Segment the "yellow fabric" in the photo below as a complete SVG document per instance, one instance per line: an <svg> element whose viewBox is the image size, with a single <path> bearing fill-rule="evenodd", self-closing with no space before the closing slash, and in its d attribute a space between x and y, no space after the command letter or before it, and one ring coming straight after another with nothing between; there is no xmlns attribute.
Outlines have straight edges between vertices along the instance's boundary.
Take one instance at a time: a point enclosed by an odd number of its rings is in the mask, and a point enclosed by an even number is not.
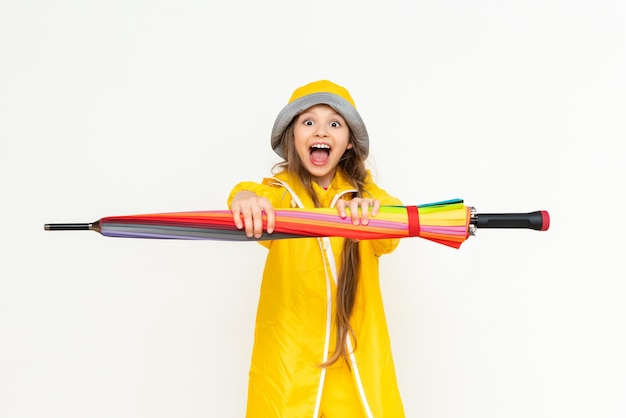
<svg viewBox="0 0 626 418"><path fill-rule="evenodd" d="M262 242L269 248L261 286L249 380L247 417L313 417L321 378L326 325L327 297L325 270L329 270L328 261L316 238L303 238ZM378 256L393 251L399 243L399 239L360 241L361 271L351 323L356 336L355 355L366 399L374 417L381 418L389 417L400 418L405 416L397 384L379 283ZM248 182L238 184L233 190L228 200L228 205L239 190L249 190L268 198L275 208L292 207L292 197L287 190L272 179L264 179L263 184ZM322 206L329 207L335 195L353 188L339 172L327 190L313 184ZM400 201L379 188L368 174L365 188L367 193L380 200L382 205L401 205ZM313 207L312 201L296 178L283 171L275 177L287 183L307 207ZM335 237L330 240L339 272L343 238ZM332 328L329 352L333 351L335 344L335 332ZM336 287L331 278L332 303L334 307ZM353 197L349 194L343 198Z"/></svg>
<svg viewBox="0 0 626 418"><path fill-rule="evenodd" d="M353 381L353 377L350 369L348 365L345 361L340 361L327 368L322 397L319 418L365 418L366 414L364 413L359 394Z"/></svg>
<svg viewBox="0 0 626 418"><path fill-rule="evenodd" d="M294 91L288 103L290 103L300 98L311 94L323 92L336 94L349 102L352 106L356 108L355 102L353 100L347 89L328 80L319 80L298 88Z"/></svg>

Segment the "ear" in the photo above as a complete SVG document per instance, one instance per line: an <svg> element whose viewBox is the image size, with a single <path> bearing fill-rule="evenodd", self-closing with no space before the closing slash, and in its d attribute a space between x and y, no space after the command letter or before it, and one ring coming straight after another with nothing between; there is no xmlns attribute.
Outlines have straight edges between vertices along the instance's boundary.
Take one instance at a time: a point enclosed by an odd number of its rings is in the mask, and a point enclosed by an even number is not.
<svg viewBox="0 0 626 418"><path fill-rule="evenodd" d="M352 143L348 143L347 148L348 149L352 149L353 148L353 144Z"/></svg>

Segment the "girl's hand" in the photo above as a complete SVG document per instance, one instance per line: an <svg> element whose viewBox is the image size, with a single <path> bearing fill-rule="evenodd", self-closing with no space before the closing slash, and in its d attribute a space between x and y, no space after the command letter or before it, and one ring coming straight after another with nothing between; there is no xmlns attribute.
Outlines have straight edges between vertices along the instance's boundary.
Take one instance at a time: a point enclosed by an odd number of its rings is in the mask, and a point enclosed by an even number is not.
<svg viewBox="0 0 626 418"><path fill-rule="evenodd" d="M239 229L245 228L246 237L253 238L260 238L263 231L263 212L267 217L267 233L271 234L275 226L275 218L274 209L269 199L259 196L253 192L249 191L239 191L233 198L230 209L231 209L235 226Z"/></svg>
<svg viewBox="0 0 626 418"><path fill-rule="evenodd" d="M376 216L380 208L380 202L378 199L362 198L355 198L349 201L341 199L337 201L336 206L338 213L341 218L347 218L346 207L350 209L351 218L354 225L366 225L369 223L370 215L369 209L372 208L371 212L371 216ZM359 214L359 208L361 209Z"/></svg>

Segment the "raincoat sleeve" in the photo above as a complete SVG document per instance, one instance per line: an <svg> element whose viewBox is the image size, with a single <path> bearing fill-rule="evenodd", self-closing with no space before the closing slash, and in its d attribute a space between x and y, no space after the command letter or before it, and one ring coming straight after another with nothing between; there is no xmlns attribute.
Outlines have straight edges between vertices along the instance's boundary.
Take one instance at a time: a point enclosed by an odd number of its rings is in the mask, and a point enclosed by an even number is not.
<svg viewBox="0 0 626 418"><path fill-rule="evenodd" d="M232 190L227 200L227 204L229 208L235 195L241 191L250 191L260 196L265 197L271 202L274 207L279 206L278 202L280 194L279 189L268 184L263 184L247 181L238 183Z"/></svg>
<svg viewBox="0 0 626 418"><path fill-rule="evenodd" d="M262 183L259 183L247 181L239 183L233 188L227 200L227 202L229 209L235 195L241 191L250 191L255 193L260 196L265 197L269 200L274 208L286 208L293 207L292 203L291 196L285 188L273 178L264 178Z"/></svg>
<svg viewBox="0 0 626 418"><path fill-rule="evenodd" d="M368 196L379 200L382 206L401 206L402 202L397 198L392 196L375 184L372 179L371 174L368 173L365 183L365 196L370 195ZM390 253L396 249L400 242L399 238L394 239L386 239L372 240L370 241L375 255L379 256Z"/></svg>

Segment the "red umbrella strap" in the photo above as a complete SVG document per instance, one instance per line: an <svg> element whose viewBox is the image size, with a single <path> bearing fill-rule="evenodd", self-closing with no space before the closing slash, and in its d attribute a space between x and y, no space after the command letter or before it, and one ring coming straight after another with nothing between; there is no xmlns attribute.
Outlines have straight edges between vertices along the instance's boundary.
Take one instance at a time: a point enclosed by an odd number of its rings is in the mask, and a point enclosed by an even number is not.
<svg viewBox="0 0 626 418"><path fill-rule="evenodd" d="M419 236L420 230L420 225L418 209L416 206L406 206L408 218L409 237L414 237Z"/></svg>

